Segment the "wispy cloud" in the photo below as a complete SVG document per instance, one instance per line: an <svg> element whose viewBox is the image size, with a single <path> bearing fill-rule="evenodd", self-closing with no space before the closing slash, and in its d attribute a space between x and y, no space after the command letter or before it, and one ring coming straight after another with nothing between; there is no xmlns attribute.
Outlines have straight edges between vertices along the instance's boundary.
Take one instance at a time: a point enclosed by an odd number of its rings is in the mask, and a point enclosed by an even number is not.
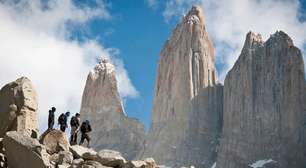
<svg viewBox="0 0 306 168"><path fill-rule="evenodd" d="M185 14L190 7L194 4L200 5L204 10L206 21L206 27L215 44L217 59L217 63L219 65L219 77L221 81L223 81L228 70L232 67L240 53L247 32L251 30L259 33L266 39L272 34L278 30L282 30L288 33L292 38L295 44L301 49L302 49L305 57L306 29L306 22L301 20L302 17L306 15L300 12L301 5L298 0L230 0L232 1L226 0L168 0L164 1L154 0L158 3L164 2L160 7L164 8L163 13L165 20L167 21L174 17L180 17Z"/></svg>
<svg viewBox="0 0 306 168"><path fill-rule="evenodd" d="M119 90L122 97L134 97L138 95L137 91L130 80L127 72L121 60L114 55L114 49L105 48L93 39L86 39L81 41L72 40L73 30L82 28L93 19L111 19L111 16L102 1L96 1L96 7L91 7L85 4L77 5L71 0L52 0L48 1L34 0L30 0L8 1L0 1L0 85L2 86L6 83L12 81L21 76L26 76L31 79L37 91L39 99L39 114L41 129L46 128L46 118L48 110L52 105L58 107L58 113L67 111L78 112L82 94L88 72L96 63L97 59L101 57L109 58L115 65L117 69L117 76L119 83Z"/></svg>

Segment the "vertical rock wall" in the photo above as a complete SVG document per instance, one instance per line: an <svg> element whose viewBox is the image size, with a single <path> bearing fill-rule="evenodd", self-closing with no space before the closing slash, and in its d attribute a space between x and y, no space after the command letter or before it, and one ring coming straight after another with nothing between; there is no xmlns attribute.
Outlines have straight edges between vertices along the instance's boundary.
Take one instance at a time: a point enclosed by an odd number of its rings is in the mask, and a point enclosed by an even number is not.
<svg viewBox="0 0 306 168"><path fill-rule="evenodd" d="M260 36L250 32L247 36L243 49L239 58L226 77L224 85L224 122L223 133L218 155L217 168L244 168L259 160L267 160L271 159L270 166L280 168L286 168L290 167L299 168L305 167L306 163L305 128L305 109L306 105L305 92L305 86L303 57L299 49L294 46L292 41L288 35L283 32L278 32L273 35L264 43Z"/></svg>
<svg viewBox="0 0 306 168"><path fill-rule="evenodd" d="M215 152L216 140L221 129L222 107L222 86L217 84L217 73L215 67L215 60L214 49L212 44L205 29L205 22L202 10L198 7L194 6L178 25L173 32L171 37L166 43L161 52L156 83L152 119L152 124L146 142L145 151L139 155L143 157L154 157L158 163L168 165L174 167L193 165L200 167L211 165L211 161L215 158L216 154Z"/></svg>

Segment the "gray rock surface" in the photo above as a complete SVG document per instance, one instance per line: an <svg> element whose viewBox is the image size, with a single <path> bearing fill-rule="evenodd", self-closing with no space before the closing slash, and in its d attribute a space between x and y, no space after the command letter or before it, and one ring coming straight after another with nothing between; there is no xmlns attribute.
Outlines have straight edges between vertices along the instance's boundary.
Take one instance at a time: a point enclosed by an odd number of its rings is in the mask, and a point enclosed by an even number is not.
<svg viewBox="0 0 306 168"><path fill-rule="evenodd" d="M17 131L30 136L38 133L37 104L37 97L36 92L32 85L31 81L25 77L21 77L15 81L8 84L3 87L0 91L0 137L4 137L7 131Z"/></svg>
<svg viewBox="0 0 306 168"><path fill-rule="evenodd" d="M81 109L81 119L90 121L93 130L91 134L92 140L91 145L95 150L108 149L115 150L121 152L124 157L128 159L133 159L143 147L144 135L144 127L138 120L126 117L122 105L121 99L118 92L115 70L114 66L105 59L102 59L100 63L89 73L83 95Z"/></svg>
<svg viewBox="0 0 306 168"><path fill-rule="evenodd" d="M144 152L140 154L140 158L153 157L158 163L173 167L187 166L194 165L197 167L207 167L211 165L216 156L215 148L217 144L217 139L222 127L222 105L223 87L217 83L217 74L215 66L215 55L213 45L205 28L205 21L201 7L194 6L177 26L161 51L155 88L155 93L152 120L152 124L146 142L146 146Z"/></svg>
<svg viewBox="0 0 306 168"><path fill-rule="evenodd" d="M82 156L86 153L93 153L90 155L97 155L97 152L93 150L82 146L77 145L73 145L71 146L70 147L70 152L72 152L73 156L78 159L78 158L82 158Z"/></svg>
<svg viewBox="0 0 306 168"><path fill-rule="evenodd" d="M239 58L226 77L224 85L224 121L223 134L218 154L217 168L246 168L251 164L261 160L273 160L273 164L278 168L302 168L306 166L305 143L305 119L306 109L304 69L303 57L300 50L296 48L288 35L281 31L274 33L265 43L260 36L251 32L247 35L245 43Z"/></svg>
<svg viewBox="0 0 306 168"><path fill-rule="evenodd" d="M26 167L37 168L48 168L48 166L50 166L49 160L49 156L44 147L37 140L24 135L15 131L9 131L11 132L7 132L3 142L6 152L6 156L8 160L8 163L9 167L14 168L22 168Z"/></svg>
<svg viewBox="0 0 306 168"><path fill-rule="evenodd" d="M119 152L110 150L102 150L98 152L98 161L102 164L106 166L113 167L119 167L123 166L126 161L125 158L123 158Z"/></svg>
<svg viewBox="0 0 306 168"><path fill-rule="evenodd" d="M50 129L52 130L48 130L43 134L41 135L40 139L40 143L46 146L47 150L48 153L51 154L57 153L61 151L69 151L70 144L69 143L67 136L62 131L54 129Z"/></svg>

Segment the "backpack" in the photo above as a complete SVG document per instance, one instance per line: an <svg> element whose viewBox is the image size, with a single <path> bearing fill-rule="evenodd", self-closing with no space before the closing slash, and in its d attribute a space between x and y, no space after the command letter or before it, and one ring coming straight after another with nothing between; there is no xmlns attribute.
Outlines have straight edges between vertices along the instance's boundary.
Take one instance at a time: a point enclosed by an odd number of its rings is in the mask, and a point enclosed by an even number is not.
<svg viewBox="0 0 306 168"><path fill-rule="evenodd" d="M82 133L86 133L91 131L91 126L85 122L83 122L81 126L81 131Z"/></svg>
<svg viewBox="0 0 306 168"><path fill-rule="evenodd" d="M61 114L58 119L58 123L61 125L67 124L66 123L66 116L63 114Z"/></svg>
<svg viewBox="0 0 306 168"><path fill-rule="evenodd" d="M79 127L77 126L79 126L79 122L77 118L78 117L73 116L70 121L70 125L73 126Z"/></svg>

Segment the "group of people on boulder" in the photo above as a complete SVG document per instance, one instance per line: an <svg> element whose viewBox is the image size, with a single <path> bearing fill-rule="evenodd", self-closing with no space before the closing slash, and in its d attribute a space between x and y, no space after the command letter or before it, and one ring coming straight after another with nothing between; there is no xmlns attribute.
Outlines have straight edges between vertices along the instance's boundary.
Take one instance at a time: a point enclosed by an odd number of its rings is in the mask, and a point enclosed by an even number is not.
<svg viewBox="0 0 306 168"><path fill-rule="evenodd" d="M88 120L83 121L81 125L80 113L76 113L75 115L71 117L70 122L71 131L70 138L70 144L73 145L77 144L78 133L80 132L81 134L81 138L79 144L80 145L82 145L83 144L86 139L87 141L87 145L89 148L90 140L91 139L88 133L92 131L90 123ZM69 111L65 113L62 113L58 118L58 123L60 126L60 130L63 132L65 132L66 128L68 128L68 119L70 115L70 113ZM53 107L49 110L48 125L48 129L53 129L55 121L55 113L56 109L57 108Z"/></svg>

